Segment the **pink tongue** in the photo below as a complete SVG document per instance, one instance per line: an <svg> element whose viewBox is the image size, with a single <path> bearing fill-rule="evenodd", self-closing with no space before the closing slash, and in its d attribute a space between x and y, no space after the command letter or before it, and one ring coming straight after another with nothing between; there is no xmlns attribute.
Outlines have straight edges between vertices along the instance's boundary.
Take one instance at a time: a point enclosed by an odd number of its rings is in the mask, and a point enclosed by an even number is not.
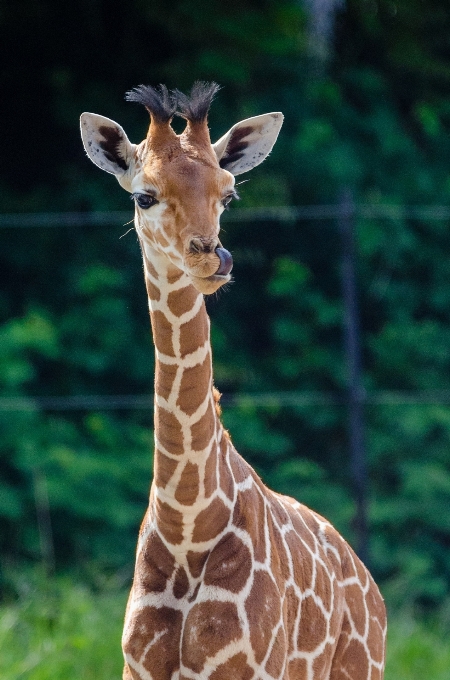
<svg viewBox="0 0 450 680"><path fill-rule="evenodd" d="M217 275L225 275L229 274L232 269L233 265L233 261L231 253L224 248L218 247L215 251L220 260L220 264L219 269L214 273Z"/></svg>

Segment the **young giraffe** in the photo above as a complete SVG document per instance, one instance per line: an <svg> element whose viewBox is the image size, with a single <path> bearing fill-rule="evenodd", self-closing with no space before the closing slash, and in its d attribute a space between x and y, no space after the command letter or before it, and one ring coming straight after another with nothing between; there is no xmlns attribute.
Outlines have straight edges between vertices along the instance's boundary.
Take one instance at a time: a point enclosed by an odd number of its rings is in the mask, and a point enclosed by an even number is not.
<svg viewBox="0 0 450 680"><path fill-rule="evenodd" d="M209 323L203 298L230 280L232 258L218 240L220 214L235 195L233 177L263 162L276 140L283 118L279 112L262 115L237 123L216 144L211 145L207 124L208 109L218 87L214 84L195 83L190 98L180 92L141 86L128 94L128 99L147 106L151 120L147 138L138 146L131 144L121 126L106 118L85 112L80 119L85 151L97 166L116 176L121 186L131 193L136 203L136 228L142 250L156 356L154 477L147 511L139 535L134 580L127 608L123 637L124 680L381 680L383 676L386 622L383 599L367 570L344 540L326 520L293 499L271 492L236 451L219 418L218 394L213 387ZM178 136L169 124L175 113L188 120L184 132Z"/></svg>

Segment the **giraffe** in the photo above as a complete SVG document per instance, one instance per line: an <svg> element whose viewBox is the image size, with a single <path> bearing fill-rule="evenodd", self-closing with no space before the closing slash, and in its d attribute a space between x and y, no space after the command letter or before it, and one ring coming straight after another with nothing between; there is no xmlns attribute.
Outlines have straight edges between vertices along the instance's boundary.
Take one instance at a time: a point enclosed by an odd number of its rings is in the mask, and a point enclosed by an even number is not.
<svg viewBox="0 0 450 680"><path fill-rule="evenodd" d="M269 490L249 465L240 457L220 419L219 394L213 384L209 320L203 298L229 282L233 256L219 242L219 216L236 196L234 177L260 164L272 149L284 118L280 113L263 114L237 123L213 145L206 125L209 107L218 88L217 84L196 82L189 96L165 87L140 86L127 93L127 99L145 105L151 117L147 138L138 145L131 144L120 125L102 116L85 112L81 117L81 132L87 156L100 168L115 175L122 187L132 194L136 207L135 226L141 248L155 350L154 472L148 507L139 533L134 578L126 610L122 642L125 680L383 680L386 622L384 602L368 570L329 522L297 501ZM186 119L185 130L178 136L170 125L174 114Z"/></svg>

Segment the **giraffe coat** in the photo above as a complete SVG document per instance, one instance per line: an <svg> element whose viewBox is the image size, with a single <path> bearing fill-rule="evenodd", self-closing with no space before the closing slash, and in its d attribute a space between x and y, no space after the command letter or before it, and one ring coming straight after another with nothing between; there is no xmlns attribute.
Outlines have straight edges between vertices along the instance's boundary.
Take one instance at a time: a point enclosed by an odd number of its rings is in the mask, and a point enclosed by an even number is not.
<svg viewBox="0 0 450 680"><path fill-rule="evenodd" d="M124 680L383 680L386 624L384 602L370 574L346 542L324 518L294 500L269 490L235 449L220 420L219 396L213 385L210 327L203 297L228 281L231 258L218 239L220 214L234 193L234 176L263 161L275 141L282 119L281 114L266 114L237 124L213 146L193 92L191 100L178 93L182 112L188 120L185 132L177 137L170 126L172 111L168 91L141 87L135 99L146 105L152 117L148 138L138 146L131 145L120 125L96 115L82 114L82 132L87 152L96 164L114 174L136 200L136 229L141 245L155 351L155 430L154 475L148 507L139 535L134 579L127 607L122 643L125 661Z"/></svg>

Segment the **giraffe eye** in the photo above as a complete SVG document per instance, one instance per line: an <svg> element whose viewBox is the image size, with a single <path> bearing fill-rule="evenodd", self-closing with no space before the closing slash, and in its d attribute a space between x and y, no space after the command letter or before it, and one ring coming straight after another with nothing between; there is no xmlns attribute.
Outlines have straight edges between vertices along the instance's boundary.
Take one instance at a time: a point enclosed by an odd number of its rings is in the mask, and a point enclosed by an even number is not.
<svg viewBox="0 0 450 680"><path fill-rule="evenodd" d="M222 199L222 205L223 205L225 209L229 209L229 205L232 200L234 199L239 200L239 198L238 194L234 191Z"/></svg>
<svg viewBox="0 0 450 680"><path fill-rule="evenodd" d="M158 203L155 197L148 194L135 193L130 196L134 199L138 206L143 209L147 209Z"/></svg>

